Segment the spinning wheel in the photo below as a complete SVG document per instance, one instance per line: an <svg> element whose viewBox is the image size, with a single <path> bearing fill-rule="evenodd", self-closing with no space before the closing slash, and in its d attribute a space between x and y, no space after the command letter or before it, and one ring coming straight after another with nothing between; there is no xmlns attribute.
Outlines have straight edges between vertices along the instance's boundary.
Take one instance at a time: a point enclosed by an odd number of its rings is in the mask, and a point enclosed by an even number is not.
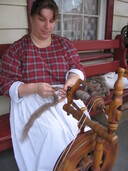
<svg viewBox="0 0 128 171"><path fill-rule="evenodd" d="M81 98L81 96L79 92L78 94L79 89L81 92L83 82L80 80L72 87L68 94L68 103L64 105L63 109L74 116L78 121L79 119L79 123L78 125L81 131L78 135L76 139L70 143L60 156L54 168L54 171L107 171L111 171L114 163L116 159L118 151L118 137L115 133L115 132L118 127L118 123L120 119L121 115L122 96L123 90L123 86L122 77L125 71L124 69L120 68L119 67L118 75L118 79L115 84L114 89L114 93L113 95L109 106L104 106L104 102L102 98L98 97L92 98L89 103L94 105L92 106L94 111L100 108L104 108L106 114L107 112L108 116L108 124L107 128L104 127L98 123L91 120L84 114L84 110L87 110L85 109L79 109L77 105L73 103L73 99L84 99L83 94ZM87 125L91 128L91 130L87 132L83 132L83 128Z"/></svg>
<svg viewBox="0 0 128 171"><path fill-rule="evenodd" d="M121 31L121 35L125 36L124 37L124 43L126 48L128 48L128 25L127 25L123 27Z"/></svg>
<svg viewBox="0 0 128 171"><path fill-rule="evenodd" d="M127 49L126 57L127 61L127 65L128 63L128 24L124 26L121 31L121 35L125 36L124 37L124 44Z"/></svg>
<svg viewBox="0 0 128 171"><path fill-rule="evenodd" d="M57 168L53 171L57 170L55 171L97 171L99 170L104 171L108 171L112 170L112 167L116 159L116 155L118 148L118 143L113 145L114 144L109 144L111 143L101 141L102 144L103 142L103 156L102 156L99 169L95 169L91 167L93 167L93 163L94 157L93 158L94 153L94 151L93 153L96 143L96 133L95 135L93 131L89 131L85 133L79 135L74 142L71 149L69 153L67 155L67 152L70 148L70 143L64 152L62 158L61 158L61 155L57 162L55 168ZM102 152L102 148L97 151L97 153L98 153ZM60 158L62 160L59 161Z"/></svg>

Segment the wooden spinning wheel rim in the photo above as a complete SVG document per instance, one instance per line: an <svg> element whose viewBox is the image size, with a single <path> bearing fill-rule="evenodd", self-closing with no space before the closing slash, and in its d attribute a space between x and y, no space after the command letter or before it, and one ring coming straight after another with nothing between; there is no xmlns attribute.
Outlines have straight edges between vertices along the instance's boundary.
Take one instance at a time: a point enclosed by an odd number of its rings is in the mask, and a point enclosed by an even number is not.
<svg viewBox="0 0 128 171"><path fill-rule="evenodd" d="M86 132L83 134L79 134L77 138L75 140L73 144L71 149L70 150L68 154L67 151L69 150L71 143L68 145L66 149L62 155L62 157L60 154L61 159L59 163L58 162L57 160L56 164L54 168L54 171L73 171L75 170L77 165L85 155L86 154L87 154L92 150L94 149L95 143L96 134L92 133L94 132L90 130L91 131ZM59 157L58 161L60 159ZM66 158L65 156L66 154ZM90 165L90 162L89 163Z"/></svg>
<svg viewBox="0 0 128 171"><path fill-rule="evenodd" d="M88 171L90 170L92 166L92 162L90 162L90 158L88 158L88 154L93 151L96 143L96 133L95 135L91 129L90 131L86 132L83 134L79 134L74 143L68 154L67 153L68 149L69 150L71 143L67 146L67 147L63 154L62 152L62 157L60 154L60 157L56 163L54 168L53 171L77 171L77 166L81 161L84 157L85 161L85 166L84 171ZM116 159L116 156L118 152L118 143L116 144L112 144L106 141L103 144L103 152L104 160L100 170L103 171L111 171L112 169L112 167ZM91 170L94 171L96 170ZM66 154L66 158L65 156ZM61 161L60 159L61 157Z"/></svg>

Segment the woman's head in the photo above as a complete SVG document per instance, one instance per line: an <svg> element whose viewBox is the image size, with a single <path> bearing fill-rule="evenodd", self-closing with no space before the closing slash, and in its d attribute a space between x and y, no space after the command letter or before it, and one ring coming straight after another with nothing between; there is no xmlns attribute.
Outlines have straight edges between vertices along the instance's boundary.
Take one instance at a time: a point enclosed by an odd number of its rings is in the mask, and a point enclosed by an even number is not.
<svg viewBox="0 0 128 171"><path fill-rule="evenodd" d="M52 10L54 15L53 16L53 20L56 20L58 16L58 7L55 2L54 0L35 0L33 3L31 10L31 17L37 14L40 15L42 9L48 9Z"/></svg>
<svg viewBox="0 0 128 171"><path fill-rule="evenodd" d="M47 40L51 38L51 35L54 29L54 28L58 14L58 8L56 4L53 0L35 0L33 3L31 11L31 24L32 30L31 35L35 36L39 40Z"/></svg>

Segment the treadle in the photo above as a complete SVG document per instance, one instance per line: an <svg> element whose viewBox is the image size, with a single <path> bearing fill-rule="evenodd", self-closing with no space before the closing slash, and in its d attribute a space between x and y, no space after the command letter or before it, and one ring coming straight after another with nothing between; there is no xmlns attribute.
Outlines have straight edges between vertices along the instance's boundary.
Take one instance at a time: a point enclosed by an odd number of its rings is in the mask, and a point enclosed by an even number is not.
<svg viewBox="0 0 128 171"><path fill-rule="evenodd" d="M0 118L0 151L2 151L8 149L12 147L11 135L10 130L9 117L9 113L7 114L1 115Z"/></svg>

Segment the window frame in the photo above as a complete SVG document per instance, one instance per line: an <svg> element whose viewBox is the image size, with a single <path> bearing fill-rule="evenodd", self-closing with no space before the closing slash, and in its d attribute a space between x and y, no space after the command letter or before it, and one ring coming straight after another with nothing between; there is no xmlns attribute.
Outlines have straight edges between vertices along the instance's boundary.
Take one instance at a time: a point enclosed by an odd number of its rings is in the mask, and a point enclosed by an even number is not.
<svg viewBox="0 0 128 171"><path fill-rule="evenodd" d="M60 21L61 25L60 23L61 27L61 30L59 31L55 30L54 33L58 34L60 31L60 35L65 37L64 33L69 32L69 34L74 31L72 30L74 29L68 30L64 30L64 21L66 21L64 17L65 16L70 16L68 17L72 16L70 17L77 16L78 18L78 15L80 20L81 18L81 29L80 38L81 36L80 40L84 40L84 35L83 37L84 29L84 17L89 18L87 19L91 18L95 18L97 21L96 20L97 25L96 30L96 38L94 39L104 39L105 35L105 28L106 12L107 0L97 0L97 1L99 5L98 4L97 14L88 14L84 13L84 6L86 2L83 0L82 0L83 6L81 9L82 9L82 11L78 13L73 12L69 11L71 12L64 12L63 9L64 0L61 0L62 4L61 2L61 10L59 11L60 19L57 19L62 21ZM70 35L69 35L69 39L71 38ZM78 32L78 31L79 30L75 31ZM70 20L69 18L68 20Z"/></svg>

